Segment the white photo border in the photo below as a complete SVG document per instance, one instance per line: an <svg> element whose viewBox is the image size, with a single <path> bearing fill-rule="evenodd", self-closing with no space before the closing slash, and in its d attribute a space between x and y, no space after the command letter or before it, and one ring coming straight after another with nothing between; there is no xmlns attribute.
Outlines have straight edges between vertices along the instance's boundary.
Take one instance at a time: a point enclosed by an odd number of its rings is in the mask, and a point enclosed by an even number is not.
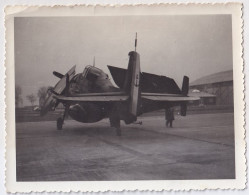
<svg viewBox="0 0 249 195"><path fill-rule="evenodd" d="M174 190L193 190L216 189L244 189L246 182L246 165L245 150L246 144L245 140L244 117L244 83L243 66L242 29L243 25L242 14L242 3L228 3L224 4L220 3L218 4L168 4L144 5L86 6L82 5L68 6L9 6L5 8L6 46L6 60L5 62L6 72L5 86L6 104L6 186L7 192L15 193L16 192L68 192L72 191L89 192L122 191L147 190L151 191ZM234 107L235 135L235 151L236 179L202 180L159 180L137 181L100 181L46 182L16 182L16 164L15 131L15 123L14 72L14 17L21 17L64 16L86 16L143 15L177 15L175 14L184 15L223 14L232 14L233 47Z"/></svg>

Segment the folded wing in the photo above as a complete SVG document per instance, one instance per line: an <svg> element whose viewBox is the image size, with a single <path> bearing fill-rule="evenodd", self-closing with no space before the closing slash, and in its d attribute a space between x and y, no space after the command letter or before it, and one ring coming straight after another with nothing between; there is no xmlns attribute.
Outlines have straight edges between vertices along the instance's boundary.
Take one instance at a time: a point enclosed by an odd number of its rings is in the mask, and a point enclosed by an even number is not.
<svg viewBox="0 0 249 195"><path fill-rule="evenodd" d="M177 84L175 83L174 79L164 76L141 72L141 92L156 93L164 93L181 94L181 91ZM110 66L108 66L110 72L115 83L118 87L122 89L124 85L124 82L127 69L126 71L126 69Z"/></svg>

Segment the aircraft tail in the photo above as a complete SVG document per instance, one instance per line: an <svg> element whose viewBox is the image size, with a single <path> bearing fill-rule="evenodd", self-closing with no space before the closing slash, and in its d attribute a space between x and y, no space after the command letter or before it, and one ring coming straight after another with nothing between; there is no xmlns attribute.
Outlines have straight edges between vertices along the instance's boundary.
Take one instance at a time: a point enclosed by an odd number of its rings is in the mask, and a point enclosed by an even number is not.
<svg viewBox="0 0 249 195"><path fill-rule="evenodd" d="M182 95L186 96L188 95L189 87L189 78L186 76L184 76L182 86ZM187 103L186 101L181 103L181 108L180 113L181 111L181 116L186 116L187 108Z"/></svg>
<svg viewBox="0 0 249 195"><path fill-rule="evenodd" d="M125 79L123 86L123 90L129 94L130 95L130 99L129 112L133 117L136 117L139 111L139 105L141 96L140 85L140 75L141 77L140 68L140 57L138 53L134 51L133 51L129 53L130 58L129 59L128 67L126 72Z"/></svg>
<svg viewBox="0 0 249 195"><path fill-rule="evenodd" d="M189 89L189 78L186 76L183 77L182 90L182 95L187 96Z"/></svg>

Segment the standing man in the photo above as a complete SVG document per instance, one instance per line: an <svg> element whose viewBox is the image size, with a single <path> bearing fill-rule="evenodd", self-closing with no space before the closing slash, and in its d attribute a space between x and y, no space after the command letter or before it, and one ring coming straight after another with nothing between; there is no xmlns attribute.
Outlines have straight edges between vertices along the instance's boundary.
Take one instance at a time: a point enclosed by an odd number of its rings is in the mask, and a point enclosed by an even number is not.
<svg viewBox="0 0 249 195"><path fill-rule="evenodd" d="M169 124L171 128L173 127L172 124L173 126L174 114L174 108L173 107L171 108L165 109L165 116L166 124L167 128Z"/></svg>

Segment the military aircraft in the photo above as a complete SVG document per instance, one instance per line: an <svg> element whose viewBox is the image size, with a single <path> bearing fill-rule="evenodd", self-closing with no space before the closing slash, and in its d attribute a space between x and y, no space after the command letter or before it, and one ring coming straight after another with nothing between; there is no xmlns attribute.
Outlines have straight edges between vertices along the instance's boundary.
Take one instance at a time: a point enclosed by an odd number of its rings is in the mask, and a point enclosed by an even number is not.
<svg viewBox="0 0 249 195"><path fill-rule="evenodd" d="M61 130L65 119L68 115L75 120L84 123L92 123L97 122L105 118L109 118L111 127L115 127L117 135L121 135L120 121L123 120L127 125L137 121L137 117L145 113L161 109L167 109L176 106L180 106L181 108L180 112L182 116L186 116L187 106L187 102L192 100L197 100L197 97L188 97L189 82L189 78L186 76L183 77L182 89L180 89L173 79L165 76L161 76L140 71L140 55L136 51L137 39L135 42L135 51L129 52L129 60L127 69L120 68L112 66L108 66L110 72L115 83L119 87L115 87L111 82L107 74L97 67L89 65L85 67L83 73L75 74L75 70L76 66L74 66L64 75L55 71L53 73L56 77L60 78L60 80L53 89L48 90L48 94L43 106L41 108L41 116L45 115L50 110L56 108L59 103L63 104L65 108L63 116L58 118L57 123L57 129Z"/></svg>

